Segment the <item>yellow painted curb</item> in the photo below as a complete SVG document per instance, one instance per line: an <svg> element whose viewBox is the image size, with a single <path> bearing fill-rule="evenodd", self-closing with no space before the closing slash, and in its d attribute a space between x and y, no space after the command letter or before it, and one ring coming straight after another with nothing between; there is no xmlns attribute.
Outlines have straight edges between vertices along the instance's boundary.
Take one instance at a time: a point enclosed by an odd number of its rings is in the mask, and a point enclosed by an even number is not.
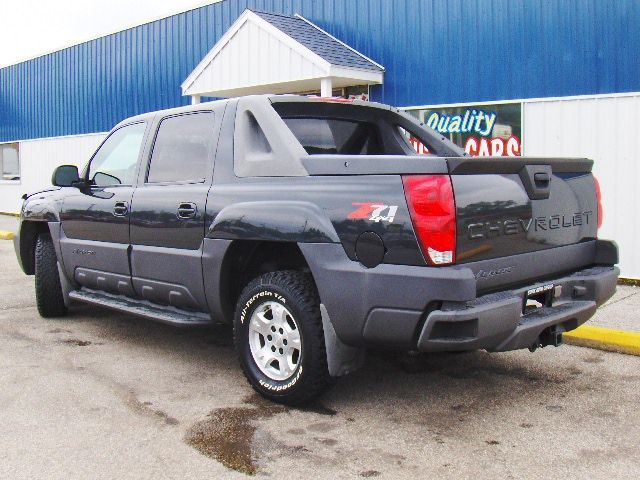
<svg viewBox="0 0 640 480"><path fill-rule="evenodd" d="M0 230L0 240L10 240L14 238L14 233L10 231L8 231Z"/></svg>
<svg viewBox="0 0 640 480"><path fill-rule="evenodd" d="M569 344L634 355L640 355L640 332L634 332L618 330L592 326L582 326L574 330L563 334L563 340Z"/></svg>

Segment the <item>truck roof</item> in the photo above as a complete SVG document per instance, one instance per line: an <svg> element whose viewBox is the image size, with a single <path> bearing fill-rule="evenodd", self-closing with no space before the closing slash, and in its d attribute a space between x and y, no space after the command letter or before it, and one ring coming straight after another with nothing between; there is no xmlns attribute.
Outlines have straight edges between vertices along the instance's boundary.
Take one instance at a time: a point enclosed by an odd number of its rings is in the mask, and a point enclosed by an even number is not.
<svg viewBox="0 0 640 480"><path fill-rule="evenodd" d="M260 95L253 95L248 97L261 98L268 99L271 103L290 102L310 102L343 103L365 107L402 112L399 109L383 104L355 99L345 99L329 97L323 97L287 94L282 95L270 94L264 94ZM138 121L146 121L150 120L158 114L167 115L178 114L188 112L205 110L211 107L216 107L222 104L241 98L247 98L248 96L222 99L196 104L149 112L126 118L113 127L116 128L123 124Z"/></svg>

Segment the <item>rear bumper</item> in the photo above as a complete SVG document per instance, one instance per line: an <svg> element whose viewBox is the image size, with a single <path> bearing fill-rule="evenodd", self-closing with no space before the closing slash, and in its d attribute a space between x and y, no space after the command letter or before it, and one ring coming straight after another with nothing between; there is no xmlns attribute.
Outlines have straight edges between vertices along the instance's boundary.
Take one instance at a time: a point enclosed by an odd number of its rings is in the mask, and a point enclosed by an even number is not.
<svg viewBox="0 0 640 480"><path fill-rule="evenodd" d="M470 264L447 267L427 267L383 264L371 269L349 259L340 244L299 244L312 272L321 298L338 338L347 345L437 351L458 351L480 349L503 351L533 346L541 334L553 327L556 332L573 330L594 314L597 307L609 298L615 291L619 270L612 265L617 262L617 249L614 242L597 241ZM558 287L552 306L522 315L525 294L529 289L548 284ZM499 291L499 283L519 286L482 296L482 291ZM572 274L553 274L554 269Z"/></svg>
<svg viewBox="0 0 640 480"><path fill-rule="evenodd" d="M546 333L552 331L556 334L575 329L591 317L599 306L614 294L616 287L619 270L613 266L595 266L564 277L534 284L519 289L482 296L473 301L458 305L446 305L441 309L429 313L419 336L417 347L422 351L460 351L478 349L485 349L493 351L505 351L531 347L546 343L544 337ZM524 315L523 306L527 292L532 289L543 285L553 285L553 303L551 307L543 307Z"/></svg>

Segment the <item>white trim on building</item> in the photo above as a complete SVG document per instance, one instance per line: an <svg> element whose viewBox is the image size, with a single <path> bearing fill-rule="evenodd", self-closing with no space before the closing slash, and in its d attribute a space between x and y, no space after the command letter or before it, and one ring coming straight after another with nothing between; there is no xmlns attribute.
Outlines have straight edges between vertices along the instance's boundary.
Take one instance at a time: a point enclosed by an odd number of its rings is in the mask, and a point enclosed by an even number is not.
<svg viewBox="0 0 640 480"><path fill-rule="evenodd" d="M330 96L333 89L359 85L382 84L384 74L383 67L356 51L359 56L377 66L380 70L371 70L334 65L252 11L246 9L184 81L181 86L183 95L192 97L192 103L198 103L201 96L216 97L232 97L244 95L270 93L279 94L320 90L322 96ZM334 39L320 28L298 15L297 17Z"/></svg>

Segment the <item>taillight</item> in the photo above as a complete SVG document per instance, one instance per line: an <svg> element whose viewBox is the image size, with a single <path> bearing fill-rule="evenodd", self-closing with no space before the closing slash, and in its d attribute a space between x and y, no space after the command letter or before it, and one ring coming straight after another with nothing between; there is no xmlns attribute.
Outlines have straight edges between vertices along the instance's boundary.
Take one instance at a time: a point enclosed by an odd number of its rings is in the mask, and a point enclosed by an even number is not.
<svg viewBox="0 0 640 480"><path fill-rule="evenodd" d="M456 212L452 185L449 175L423 175L403 176L404 190L413 225L424 256L428 263L432 265L446 265L455 263L456 239Z"/></svg>
<svg viewBox="0 0 640 480"><path fill-rule="evenodd" d="M599 182L594 175L594 181L597 203L597 225L599 230L602 226L603 220L603 212L602 199L601 190Z"/></svg>

